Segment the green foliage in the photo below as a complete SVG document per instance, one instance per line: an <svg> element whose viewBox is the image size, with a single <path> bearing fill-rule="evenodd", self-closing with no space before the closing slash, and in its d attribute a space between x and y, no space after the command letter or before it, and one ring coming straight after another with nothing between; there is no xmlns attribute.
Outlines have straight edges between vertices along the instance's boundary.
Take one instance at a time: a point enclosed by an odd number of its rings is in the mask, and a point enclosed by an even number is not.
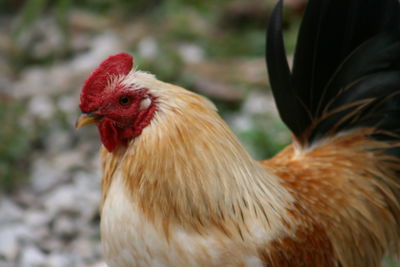
<svg viewBox="0 0 400 267"><path fill-rule="evenodd" d="M256 159L261 160L272 157L275 155L290 143L290 138L288 130L283 124L282 122L275 118L266 119L264 115L262 121L255 119L251 128L245 131L242 131L238 133L240 139L244 144L252 153L252 154ZM264 129L266 125L269 129Z"/></svg>
<svg viewBox="0 0 400 267"><path fill-rule="evenodd" d="M0 0L0 14L4 14L7 15L13 14L18 11L24 0Z"/></svg>
<svg viewBox="0 0 400 267"><path fill-rule="evenodd" d="M218 58L245 57L257 57L255 56L263 57L265 48L264 46L265 38L265 34L264 30L260 29L249 29L242 32L237 33L235 32L221 33L221 35L215 36L209 36L211 37L208 41L208 50L211 57Z"/></svg>
<svg viewBox="0 0 400 267"><path fill-rule="evenodd" d="M69 11L71 8L71 1L69 0L59 0L56 2L55 9L55 13L56 19L62 33L63 39L64 39L63 46L64 46L62 50L67 52L69 48L69 44L70 38L68 28L68 17Z"/></svg>
<svg viewBox="0 0 400 267"><path fill-rule="evenodd" d="M160 0L79 0L69 0L74 6L88 10L97 13L107 15L114 12L124 15L136 15L143 12L148 12L157 7L164 1Z"/></svg>
<svg viewBox="0 0 400 267"><path fill-rule="evenodd" d="M29 156L31 152L31 133L25 130L20 123L20 119L24 112L24 105L21 103L17 103L10 101L1 101L0 118L1 131L0 132L0 188L4 191L10 191L18 185L26 180L28 172L29 163L30 161Z"/></svg>
<svg viewBox="0 0 400 267"><path fill-rule="evenodd" d="M69 11L71 8L71 0L57 0L53 1L45 0L26 0L19 13L17 22L12 32L11 36L12 48L9 53L11 64L17 71L33 63L45 64L51 62L54 58L63 57L69 54L70 50L70 38L68 29ZM33 43L37 38L27 43L21 41L23 34L33 29L38 21L39 21L48 9L53 13L60 33L63 39L61 46L55 51L50 51L47 55L40 58L35 57L32 51L34 46Z"/></svg>
<svg viewBox="0 0 400 267"><path fill-rule="evenodd" d="M399 267L400 265L399 261L395 259L387 257L386 257L382 265L384 267Z"/></svg>
<svg viewBox="0 0 400 267"><path fill-rule="evenodd" d="M285 48L288 54L290 55L294 53L295 47L297 40L297 35L299 30L300 24L300 20L295 18L293 18L292 21L293 22L289 24L287 29L284 32Z"/></svg>
<svg viewBox="0 0 400 267"><path fill-rule="evenodd" d="M20 20L15 29L13 33L13 42L16 43L22 32L35 22L37 20L44 10L48 1L49 0L28 0L21 11L20 16Z"/></svg>

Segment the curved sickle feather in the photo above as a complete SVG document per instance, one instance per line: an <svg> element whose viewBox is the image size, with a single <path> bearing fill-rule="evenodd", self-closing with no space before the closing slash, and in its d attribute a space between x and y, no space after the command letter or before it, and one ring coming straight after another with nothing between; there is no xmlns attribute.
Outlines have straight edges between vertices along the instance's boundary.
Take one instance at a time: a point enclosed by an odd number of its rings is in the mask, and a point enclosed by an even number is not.
<svg viewBox="0 0 400 267"><path fill-rule="evenodd" d="M379 80L367 80L371 85L365 84L360 87L359 81L370 75L377 75L382 78L381 73L394 72L400 71L400 0L309 0L300 28L294 59L293 68L290 72L286 59L282 35L282 12L283 0L279 0L272 16L268 29L267 49L268 67L272 90L282 119L292 131L296 138L303 146L308 145L326 136L358 127L375 126L377 130L398 131L389 127L392 123L379 123L379 118L365 120L360 114L350 115L365 110L370 110L375 104L375 100L368 104L363 109L345 108L355 105L354 99L361 101L376 94L377 90L385 91L389 90L390 94L397 93L400 84L397 78L392 75ZM385 117L385 121L397 121L393 114L398 114L400 107L399 102L384 98L378 101L382 96L373 96L381 105L380 114ZM351 123L342 124L343 119L351 115ZM333 110L342 110L333 116L327 114L332 114Z"/></svg>
<svg viewBox="0 0 400 267"><path fill-rule="evenodd" d="M291 75L288 63L286 57L282 33L282 18L283 0L280 0L277 4L272 14L267 28L266 55L266 59L270 83L281 118L290 129L296 136L300 136L305 127L309 125L310 121L304 108L291 88L290 83Z"/></svg>

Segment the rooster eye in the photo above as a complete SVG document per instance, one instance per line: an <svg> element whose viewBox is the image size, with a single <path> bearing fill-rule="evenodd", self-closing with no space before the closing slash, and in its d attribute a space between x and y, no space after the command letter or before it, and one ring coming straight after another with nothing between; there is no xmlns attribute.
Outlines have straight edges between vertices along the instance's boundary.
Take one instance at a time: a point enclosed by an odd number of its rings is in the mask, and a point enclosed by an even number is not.
<svg viewBox="0 0 400 267"><path fill-rule="evenodd" d="M127 96L121 96L119 99L119 104L123 106L125 106L129 104L130 104L131 100L131 98Z"/></svg>

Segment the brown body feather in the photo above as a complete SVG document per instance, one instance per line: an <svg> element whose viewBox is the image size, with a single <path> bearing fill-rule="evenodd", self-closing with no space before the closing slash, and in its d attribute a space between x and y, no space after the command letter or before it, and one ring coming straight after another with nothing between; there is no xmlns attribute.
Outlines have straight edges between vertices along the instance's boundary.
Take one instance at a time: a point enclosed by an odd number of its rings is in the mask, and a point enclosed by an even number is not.
<svg viewBox="0 0 400 267"><path fill-rule="evenodd" d="M273 254L267 258L273 262L279 262L279 266L335 266L334 258L344 266L379 266L383 255L388 252L397 253L399 249L398 242L400 235L399 221L400 217L398 172L400 165L399 160L384 153L389 145L370 139L373 129L357 131L330 140L307 152L296 152L292 145L273 158L263 162L274 170L274 173L282 179L286 188L289 188L296 200L295 209L291 212L293 219L302 221L300 229L296 229L293 238L285 238L272 244L268 251ZM290 253L283 262L284 257L279 257L286 252Z"/></svg>
<svg viewBox="0 0 400 267"><path fill-rule="evenodd" d="M124 266L131 260L142 266L155 264L152 260L171 266L219 266L223 265L246 266L333 266L378 266L384 254L398 251L400 213L397 174L400 165L398 160L387 156L384 152L388 145L368 138L374 130L360 130L327 140L308 150L298 150L291 145L274 158L258 163L251 158L216 112L212 104L203 98L180 88L158 81L152 76L142 73L135 73L130 82L148 89L158 97L159 109L149 126L127 146L110 153L103 149L102 154L104 175L103 182L102 238L110 266ZM109 191L121 189L124 201L121 205L119 197ZM158 240L151 240L150 235L156 235ZM130 257L121 252L128 250ZM121 229L116 229L114 225L120 225ZM124 236L116 235L122 232Z"/></svg>

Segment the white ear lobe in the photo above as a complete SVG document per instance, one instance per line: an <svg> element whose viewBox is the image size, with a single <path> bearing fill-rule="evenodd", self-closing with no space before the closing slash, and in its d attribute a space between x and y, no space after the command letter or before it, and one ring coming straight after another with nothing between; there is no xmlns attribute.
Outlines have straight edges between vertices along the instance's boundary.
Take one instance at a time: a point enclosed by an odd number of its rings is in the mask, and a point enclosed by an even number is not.
<svg viewBox="0 0 400 267"><path fill-rule="evenodd" d="M140 104L140 110L143 110L148 108L151 104L151 99L147 97L143 99Z"/></svg>

